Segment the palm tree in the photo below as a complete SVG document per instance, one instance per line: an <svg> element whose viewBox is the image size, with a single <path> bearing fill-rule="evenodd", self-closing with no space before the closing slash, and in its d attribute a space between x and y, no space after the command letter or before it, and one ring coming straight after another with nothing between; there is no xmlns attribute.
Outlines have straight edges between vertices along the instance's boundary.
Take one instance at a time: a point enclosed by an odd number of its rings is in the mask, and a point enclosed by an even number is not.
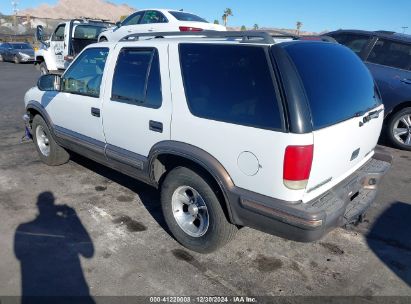
<svg viewBox="0 0 411 304"><path fill-rule="evenodd" d="M298 21L296 22L296 26L297 30L296 28L296 34L299 35L300 34L300 30L303 24L302 22Z"/></svg>
<svg viewBox="0 0 411 304"><path fill-rule="evenodd" d="M216 18L214 21L214 24L219 24L219 22Z"/></svg>
<svg viewBox="0 0 411 304"><path fill-rule="evenodd" d="M226 25L227 27L228 18L229 16L233 16L232 9L230 8L226 8L222 17L222 19L225 27Z"/></svg>
<svg viewBox="0 0 411 304"><path fill-rule="evenodd" d="M254 30L258 30L259 28L258 24L254 24L253 28Z"/></svg>

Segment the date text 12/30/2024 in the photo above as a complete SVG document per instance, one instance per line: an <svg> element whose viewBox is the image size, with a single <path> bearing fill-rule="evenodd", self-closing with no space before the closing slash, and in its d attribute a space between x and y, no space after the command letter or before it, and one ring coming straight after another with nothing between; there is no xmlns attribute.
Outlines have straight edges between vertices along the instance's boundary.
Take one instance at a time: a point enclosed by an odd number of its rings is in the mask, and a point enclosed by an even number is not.
<svg viewBox="0 0 411 304"><path fill-rule="evenodd" d="M148 298L150 303L257 303L257 299L253 297L241 296L233 296L229 297L223 296L197 296L193 297L187 296L156 296Z"/></svg>

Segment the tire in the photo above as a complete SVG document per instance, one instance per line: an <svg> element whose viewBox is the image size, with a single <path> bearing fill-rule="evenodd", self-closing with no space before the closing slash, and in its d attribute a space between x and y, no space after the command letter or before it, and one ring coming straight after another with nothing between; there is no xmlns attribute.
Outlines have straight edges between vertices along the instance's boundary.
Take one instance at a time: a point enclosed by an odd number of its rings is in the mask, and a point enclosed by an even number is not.
<svg viewBox="0 0 411 304"><path fill-rule="evenodd" d="M390 118L387 124L387 137L390 143L395 147L404 150L411 151L411 107L407 107L393 114Z"/></svg>
<svg viewBox="0 0 411 304"><path fill-rule="evenodd" d="M20 62L20 58L19 60L18 56L14 56L13 61L15 64L19 64Z"/></svg>
<svg viewBox="0 0 411 304"><path fill-rule="evenodd" d="M237 230L236 226L229 223L223 210L222 205L206 178L202 177L202 175L184 167L175 167L166 177L161 187L161 204L165 220L169 229L176 240L188 249L201 253L209 253L221 247L233 239ZM194 199L190 203L188 198L193 197L197 203L193 203ZM185 230L182 227L182 221L187 224ZM187 203L180 204L183 200ZM199 213L195 214L195 209ZM187 206L196 206L192 208ZM208 217L208 221L204 220ZM201 197L196 196L197 194ZM179 194L184 193L184 195Z"/></svg>
<svg viewBox="0 0 411 304"><path fill-rule="evenodd" d="M45 75L49 74L49 71L45 62L44 61L40 63L39 70L40 68L40 73L41 75Z"/></svg>
<svg viewBox="0 0 411 304"><path fill-rule="evenodd" d="M63 148L58 145L55 141L52 136L49 128L44 120L40 115L36 115L33 120L32 125L33 140L35 144L38 153L41 161L48 165L52 166L56 166L61 165L65 163L69 160L69 153Z"/></svg>
<svg viewBox="0 0 411 304"><path fill-rule="evenodd" d="M2 55L0 53L0 62L3 62L4 60Z"/></svg>
<svg viewBox="0 0 411 304"><path fill-rule="evenodd" d="M100 42L106 42L109 40L105 37L101 37L99 41Z"/></svg>

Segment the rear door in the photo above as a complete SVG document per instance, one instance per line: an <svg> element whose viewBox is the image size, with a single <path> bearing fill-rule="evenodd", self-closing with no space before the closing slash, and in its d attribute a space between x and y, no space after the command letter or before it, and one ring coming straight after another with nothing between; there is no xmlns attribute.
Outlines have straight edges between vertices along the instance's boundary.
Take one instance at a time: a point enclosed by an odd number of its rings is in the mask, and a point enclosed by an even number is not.
<svg viewBox="0 0 411 304"><path fill-rule="evenodd" d="M341 45L324 42L302 42L289 44L285 49L292 59L304 86L311 111L311 115L314 138L314 154L310 178L306 189L305 200L310 200L344 179L366 162L372 155L380 134L384 115L379 95L370 72L360 59L353 52Z"/></svg>
<svg viewBox="0 0 411 304"><path fill-rule="evenodd" d="M104 132L107 144L106 153L108 158L115 162L126 163L141 169L153 145L161 141L170 139L171 105L171 96L169 84L168 55L168 47L165 43L155 47L150 45L137 47L133 43L128 46L117 47L112 54L113 58L110 63L110 72L107 79L103 107L103 118Z"/></svg>
<svg viewBox="0 0 411 304"><path fill-rule="evenodd" d="M169 23L167 19L161 12L153 10L148 10L150 11L146 11L138 26L138 28L136 27L138 33L157 32L161 32L174 30L177 31L178 29L177 27L173 28L173 25Z"/></svg>

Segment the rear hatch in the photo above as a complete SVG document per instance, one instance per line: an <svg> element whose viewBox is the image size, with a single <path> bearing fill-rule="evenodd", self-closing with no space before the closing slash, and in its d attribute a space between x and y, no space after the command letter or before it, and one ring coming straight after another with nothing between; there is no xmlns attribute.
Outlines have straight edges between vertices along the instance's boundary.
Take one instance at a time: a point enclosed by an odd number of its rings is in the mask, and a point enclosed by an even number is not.
<svg viewBox="0 0 411 304"><path fill-rule="evenodd" d="M384 115L380 97L374 81L369 71L357 55L347 48L338 44L325 42L298 42L291 43L284 47L292 61L300 77L305 91L311 114L314 148L311 171L303 200L308 201L318 196L338 183L351 174L365 163L372 155L381 131Z"/></svg>

